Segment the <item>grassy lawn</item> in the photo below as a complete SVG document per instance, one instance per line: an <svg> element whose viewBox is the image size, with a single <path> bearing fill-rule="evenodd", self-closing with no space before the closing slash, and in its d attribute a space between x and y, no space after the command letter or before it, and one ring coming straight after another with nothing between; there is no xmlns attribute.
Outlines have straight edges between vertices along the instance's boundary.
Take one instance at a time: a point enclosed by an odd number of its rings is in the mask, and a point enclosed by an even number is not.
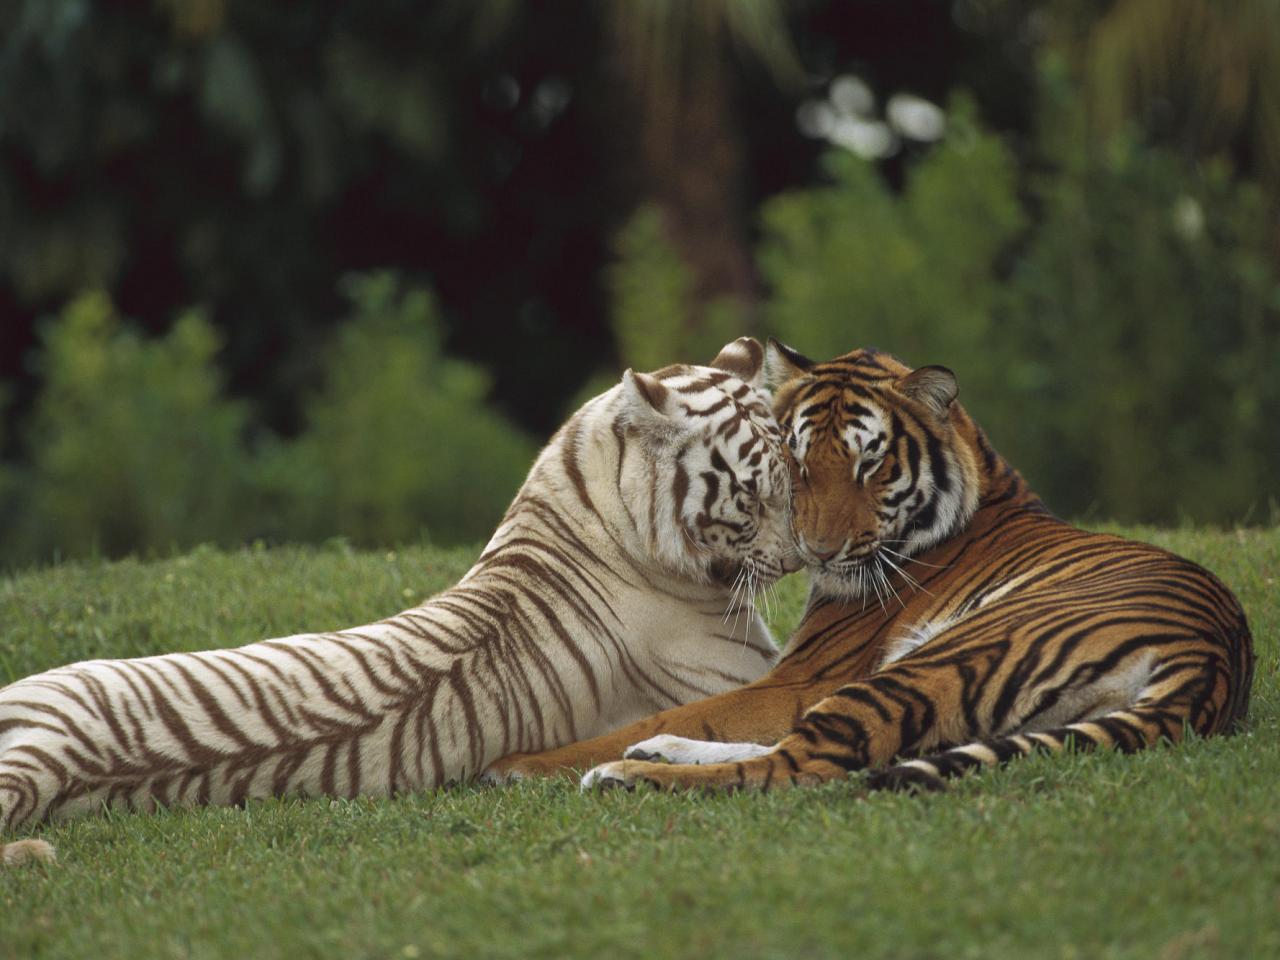
<svg viewBox="0 0 1280 960"><path fill-rule="evenodd" d="M59 851L59 865L0 871L0 957L347 957L522 956L952 957L1280 957L1280 530L1223 532L1141 530L1120 531L1167 546L1210 566L1240 594L1251 620L1259 657L1250 727L1244 735L1133 756L1034 757L928 797L864 796L856 781L767 796L580 795L570 784L526 784L509 790L462 788L377 802L256 802L244 810L182 810L155 816L112 815L42 830ZM475 551L354 552L333 548L227 552L203 549L168 561L72 564L0 579L0 683L76 659L233 645L259 638L366 622L407 606L455 581ZM783 634L799 613L805 584L794 576L786 583L775 629Z"/></svg>

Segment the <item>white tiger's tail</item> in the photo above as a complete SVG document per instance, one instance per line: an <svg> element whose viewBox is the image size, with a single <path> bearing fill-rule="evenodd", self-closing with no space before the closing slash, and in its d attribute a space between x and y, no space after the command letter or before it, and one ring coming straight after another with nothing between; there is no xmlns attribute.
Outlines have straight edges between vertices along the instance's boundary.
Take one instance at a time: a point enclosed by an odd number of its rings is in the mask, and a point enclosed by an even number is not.
<svg viewBox="0 0 1280 960"><path fill-rule="evenodd" d="M9 867L38 862L51 863L56 862L56 855L53 846L44 840L36 839L26 839L5 844L0 847L0 866Z"/></svg>
<svg viewBox="0 0 1280 960"><path fill-rule="evenodd" d="M23 818L15 815L27 799L33 782L27 771L16 769L17 765L7 761L12 759L6 754L6 762L0 763L0 830L10 831L22 824ZM31 863L48 863L57 862L54 847L44 840L29 838L0 844L0 869Z"/></svg>

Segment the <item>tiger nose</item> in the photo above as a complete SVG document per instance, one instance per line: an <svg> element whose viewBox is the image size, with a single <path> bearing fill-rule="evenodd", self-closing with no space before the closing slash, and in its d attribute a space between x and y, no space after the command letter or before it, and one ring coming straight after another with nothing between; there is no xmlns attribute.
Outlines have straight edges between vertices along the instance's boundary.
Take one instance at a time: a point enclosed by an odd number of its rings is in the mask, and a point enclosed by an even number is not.
<svg viewBox="0 0 1280 960"><path fill-rule="evenodd" d="M804 538L799 537L801 545L815 561L825 563L838 555L844 546L843 542L836 543L833 547L824 542L812 543L806 542Z"/></svg>

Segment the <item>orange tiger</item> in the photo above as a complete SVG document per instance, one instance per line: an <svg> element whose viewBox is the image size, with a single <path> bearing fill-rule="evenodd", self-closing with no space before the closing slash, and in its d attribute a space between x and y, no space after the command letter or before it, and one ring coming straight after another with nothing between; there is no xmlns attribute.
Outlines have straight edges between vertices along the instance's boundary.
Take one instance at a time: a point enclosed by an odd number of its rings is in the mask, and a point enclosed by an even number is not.
<svg viewBox="0 0 1280 960"><path fill-rule="evenodd" d="M870 768L870 787L942 789L944 778L1039 750L1109 747L1131 752L1165 740L1230 732L1247 714L1254 661L1250 633L1240 603L1215 576L1193 563L1150 545L1081 530L1055 518L958 403L956 377L945 367L911 369L887 354L864 348L819 364L772 340L768 359L778 382L773 408L791 453L794 536L813 583L807 611L777 665L766 677L737 690L658 714L608 735L535 756L505 758L490 769L490 780L542 774L608 760L583 776L583 786L651 784L660 788L764 788L819 783Z"/></svg>

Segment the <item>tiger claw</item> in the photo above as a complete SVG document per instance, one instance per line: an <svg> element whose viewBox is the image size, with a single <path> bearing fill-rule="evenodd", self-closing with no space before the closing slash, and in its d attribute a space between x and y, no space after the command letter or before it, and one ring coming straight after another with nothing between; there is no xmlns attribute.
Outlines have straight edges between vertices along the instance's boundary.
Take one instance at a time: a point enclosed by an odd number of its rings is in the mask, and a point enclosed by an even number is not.
<svg viewBox="0 0 1280 960"><path fill-rule="evenodd" d="M946 792L946 783L935 774L910 764L903 764L875 772L867 777L865 782L868 789L874 791L887 791L917 793Z"/></svg>
<svg viewBox="0 0 1280 960"><path fill-rule="evenodd" d="M580 789L585 792L597 789L601 790L616 789L620 788L628 790L634 789L634 785L628 781L622 769L622 763L616 761L599 765L593 768L583 775L580 782Z"/></svg>
<svg viewBox="0 0 1280 960"><path fill-rule="evenodd" d="M648 751L634 747L630 747L625 754L625 758L635 760L647 762L669 762L661 753Z"/></svg>
<svg viewBox="0 0 1280 960"><path fill-rule="evenodd" d="M500 786L513 784L525 779L524 774L517 769L502 769L491 766L483 771L477 779L478 783L485 786Z"/></svg>

